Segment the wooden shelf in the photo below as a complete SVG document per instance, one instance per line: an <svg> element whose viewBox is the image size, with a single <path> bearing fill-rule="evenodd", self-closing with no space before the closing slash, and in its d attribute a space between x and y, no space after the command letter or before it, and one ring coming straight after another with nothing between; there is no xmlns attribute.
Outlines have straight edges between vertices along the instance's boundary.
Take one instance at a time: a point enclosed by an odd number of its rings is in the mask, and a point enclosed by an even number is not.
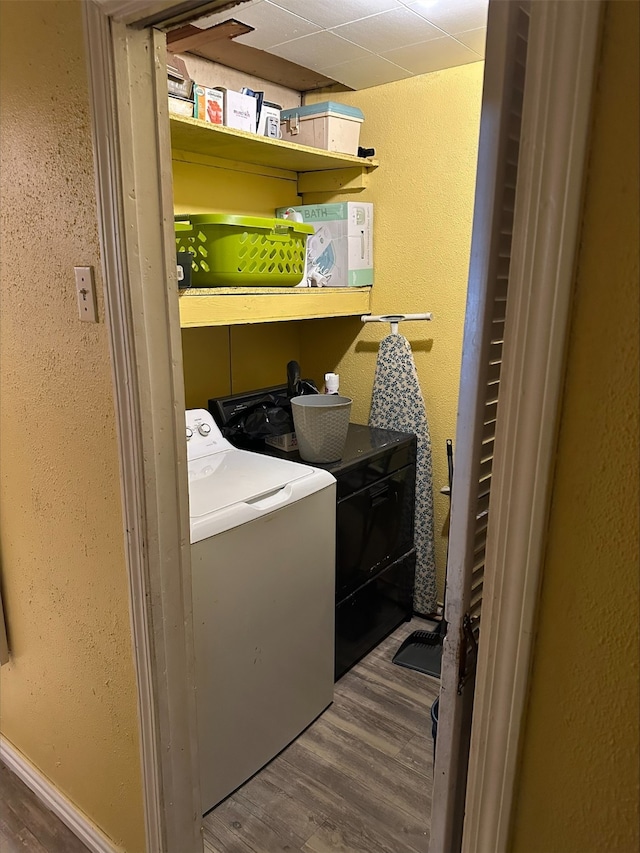
<svg viewBox="0 0 640 853"><path fill-rule="evenodd" d="M180 292L179 297L181 328L259 323L359 315L370 312L371 287L319 288L232 288L191 289Z"/></svg>
<svg viewBox="0 0 640 853"><path fill-rule="evenodd" d="M369 172L378 167L377 161L316 149L175 115L170 115L171 140L175 159L211 162L227 168L262 173L297 181L298 193L359 191L365 187ZM179 294L180 319L182 328L244 324L362 315L370 312L371 287L353 288L254 288L226 287L222 288L187 289Z"/></svg>
<svg viewBox="0 0 640 853"><path fill-rule="evenodd" d="M311 148L286 141L273 139L255 134L176 115L170 115L170 123L172 148L183 156L188 153L272 169L282 170L299 175L301 192L310 191L320 191L322 179L317 175L308 175L305 173L327 173L327 191L334 192L342 188L358 190L364 187L367 174L379 165L376 160ZM305 189L305 183L312 188Z"/></svg>

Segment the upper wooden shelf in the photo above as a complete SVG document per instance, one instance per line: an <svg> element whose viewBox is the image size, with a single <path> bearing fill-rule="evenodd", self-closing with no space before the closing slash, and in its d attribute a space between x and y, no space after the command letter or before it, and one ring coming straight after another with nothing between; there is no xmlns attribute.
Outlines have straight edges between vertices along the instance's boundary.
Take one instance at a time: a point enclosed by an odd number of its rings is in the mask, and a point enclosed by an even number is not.
<svg viewBox="0 0 640 853"><path fill-rule="evenodd" d="M271 288L229 288L187 289L179 293L180 323L182 328L288 321L293 320L361 315L370 312L371 287L316 288L295 288L291 287Z"/></svg>
<svg viewBox="0 0 640 853"><path fill-rule="evenodd" d="M311 148L286 141L273 139L220 125L215 125L198 120L174 115L170 115L172 149L181 151L293 172L321 172L358 169L362 174L378 167L376 160Z"/></svg>
<svg viewBox="0 0 640 853"><path fill-rule="evenodd" d="M368 173L377 167L378 161L316 149L175 115L170 115L172 149L176 158L204 157L231 168L266 170L265 174L297 180L297 193L358 191L366 186ZM286 321L303 319L353 316L370 313L371 287L319 288L269 288L213 287L187 290L180 292L180 321L183 328Z"/></svg>

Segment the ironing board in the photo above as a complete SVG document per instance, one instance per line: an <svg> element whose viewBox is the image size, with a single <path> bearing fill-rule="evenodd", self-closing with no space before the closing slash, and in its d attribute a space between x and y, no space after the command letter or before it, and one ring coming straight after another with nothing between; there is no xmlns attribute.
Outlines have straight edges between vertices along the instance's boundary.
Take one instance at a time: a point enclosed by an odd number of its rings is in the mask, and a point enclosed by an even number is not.
<svg viewBox="0 0 640 853"><path fill-rule="evenodd" d="M426 615L434 612L436 608L436 576L434 538L432 467L431 441L424 402L410 345L407 339L400 335L392 333L381 341L377 361L369 422L369 426L415 433L417 440L415 519L416 572L414 594L414 612Z"/></svg>

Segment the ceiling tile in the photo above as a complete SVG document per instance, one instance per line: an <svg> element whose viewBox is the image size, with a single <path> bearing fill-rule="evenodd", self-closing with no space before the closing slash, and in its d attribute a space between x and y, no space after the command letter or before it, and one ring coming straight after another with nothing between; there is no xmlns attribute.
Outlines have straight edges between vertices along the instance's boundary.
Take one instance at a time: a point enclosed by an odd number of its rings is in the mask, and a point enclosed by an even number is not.
<svg viewBox="0 0 640 853"><path fill-rule="evenodd" d="M436 26L448 33L453 34L479 28L486 27L488 6L488 0L410 0L406 4L409 8Z"/></svg>
<svg viewBox="0 0 640 853"><path fill-rule="evenodd" d="M456 34L455 38L483 57L485 56L486 28L480 28Z"/></svg>
<svg viewBox="0 0 640 853"><path fill-rule="evenodd" d="M481 60L484 56L488 0L249 0L233 8L206 16L195 22L197 26L208 27L233 17L254 27L255 31L237 39L241 43L265 50L315 71L319 71L345 85L359 89ZM445 33L455 34L455 38L445 37Z"/></svg>
<svg viewBox="0 0 640 853"><path fill-rule="evenodd" d="M381 12L396 8L402 5L396 0L315 0L273 0L279 6L301 16L323 28L329 28ZM463 29L470 29L472 25Z"/></svg>
<svg viewBox="0 0 640 853"><path fill-rule="evenodd" d="M243 12L252 7L265 2L265 0L249 0L236 8L228 9L210 14L190 22L195 26L202 29L205 29L233 18L238 19L238 14L241 8Z"/></svg>
<svg viewBox="0 0 640 853"><path fill-rule="evenodd" d="M434 27L422 18L406 8L399 8L382 13L337 27L331 31L375 53L379 53L403 46L426 41L432 38L442 37L442 31Z"/></svg>
<svg viewBox="0 0 640 853"><path fill-rule="evenodd" d="M421 74L478 61L482 58L479 55L449 36L417 44L396 49L383 53L384 57L416 74Z"/></svg>
<svg viewBox="0 0 640 853"><path fill-rule="evenodd" d="M319 31L318 26L265 0L246 9L242 7L233 15L240 21L253 27L255 31L239 37L235 40L240 43L264 50L282 42L292 40Z"/></svg>
<svg viewBox="0 0 640 853"><path fill-rule="evenodd" d="M330 65L335 65L368 55L364 49L329 32L323 31L290 41L270 48L270 52L296 63L313 70L319 70Z"/></svg>
<svg viewBox="0 0 640 853"><path fill-rule="evenodd" d="M411 76L410 72L374 54L369 54L367 56L334 66L323 69L322 73L345 85L355 89L361 89L401 80Z"/></svg>

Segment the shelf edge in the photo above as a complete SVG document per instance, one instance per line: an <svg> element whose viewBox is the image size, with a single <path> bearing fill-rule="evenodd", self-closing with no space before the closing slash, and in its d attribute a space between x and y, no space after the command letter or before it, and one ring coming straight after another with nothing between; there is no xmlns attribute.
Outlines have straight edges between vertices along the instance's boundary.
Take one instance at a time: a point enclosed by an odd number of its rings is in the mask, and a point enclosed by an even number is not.
<svg viewBox="0 0 640 853"><path fill-rule="evenodd" d="M273 322L283 322L306 319L326 319L336 317L357 316L370 311L371 288L345 288L343 293L317 291L304 293L301 288L297 293L242 293L182 294L180 298L180 328L194 328L208 326L240 325Z"/></svg>
<svg viewBox="0 0 640 853"><path fill-rule="evenodd" d="M330 171L348 168L358 168L368 171L378 168L378 160L367 158L361 158L351 155L303 146L283 140L277 140L219 125L210 124L194 119L170 114L170 126L183 131L188 128L187 133L192 132L202 138L208 133L217 136L219 140L237 141L241 146L243 142L251 146L263 146L264 151L277 152L293 158L297 155L316 158L319 162L308 168L296 168L292 170L301 173L317 171ZM225 160L234 160L271 168L281 168L268 163L257 162L252 158L225 157L212 151L210 155ZM176 140L172 139L172 147L184 153L203 155L202 151L193 151L184 145L184 139ZM323 161L330 160L330 165L319 165Z"/></svg>

